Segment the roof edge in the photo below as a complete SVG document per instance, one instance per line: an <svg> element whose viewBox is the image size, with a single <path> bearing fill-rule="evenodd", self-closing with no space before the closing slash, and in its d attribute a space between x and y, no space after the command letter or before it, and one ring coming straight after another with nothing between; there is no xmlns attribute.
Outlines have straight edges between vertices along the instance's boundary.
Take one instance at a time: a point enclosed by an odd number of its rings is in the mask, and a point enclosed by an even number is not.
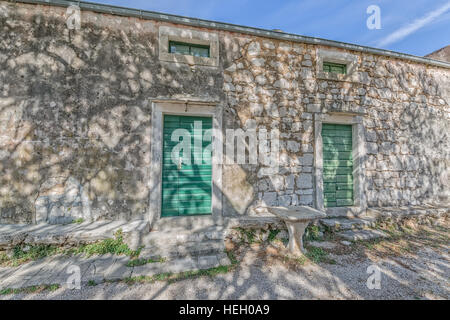
<svg viewBox="0 0 450 320"><path fill-rule="evenodd" d="M96 12L122 16L136 17L145 19L169 22L177 24L221 30L240 33L281 40L334 47L366 53L397 58L439 67L450 68L450 63L423 57L382 49L331 40L269 30L226 23L162 13L151 11L110 5L81 1L55 0L7 0L11 2L17 2L33 4L50 5L63 7L67 7L71 5L77 5L82 9Z"/></svg>

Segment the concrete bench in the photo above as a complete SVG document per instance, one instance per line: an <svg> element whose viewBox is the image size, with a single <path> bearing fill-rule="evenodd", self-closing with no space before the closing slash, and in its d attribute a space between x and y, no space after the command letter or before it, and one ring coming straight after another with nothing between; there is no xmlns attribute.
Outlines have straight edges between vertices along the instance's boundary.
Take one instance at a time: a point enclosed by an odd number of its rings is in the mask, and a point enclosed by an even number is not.
<svg viewBox="0 0 450 320"><path fill-rule="evenodd" d="M289 243L288 248L291 254L298 255L306 252L303 246L303 242L302 238L305 230L308 224L313 220L326 217L326 214L323 212L313 208L305 206L296 206L294 207L268 207L267 210L285 222L289 233Z"/></svg>

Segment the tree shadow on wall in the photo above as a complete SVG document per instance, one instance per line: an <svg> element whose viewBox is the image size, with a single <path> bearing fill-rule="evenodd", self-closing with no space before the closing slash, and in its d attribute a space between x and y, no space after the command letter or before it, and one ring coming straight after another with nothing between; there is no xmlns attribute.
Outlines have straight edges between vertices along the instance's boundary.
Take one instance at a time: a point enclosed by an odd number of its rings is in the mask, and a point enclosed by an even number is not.
<svg viewBox="0 0 450 320"><path fill-rule="evenodd" d="M68 34L64 20L45 17L38 14L28 17L21 17L11 9L9 18L1 17L0 24L5 27L5 43L10 49L0 52L1 82L6 83L0 96L0 223L34 223L40 216L55 217L54 223L65 223L79 217L87 219L123 219L144 218L148 211L149 194L154 190L148 190L150 151L151 106L148 99L152 97L166 97L186 93L199 97L221 94L221 87L217 83L217 70L193 71L187 66L161 68L153 45L157 43L157 33L101 29L86 23L80 32ZM28 23L11 24L8 19L17 17ZM206 94L204 88L208 85L211 89ZM211 86L210 77L216 79ZM44 231L47 226L39 226Z"/></svg>
<svg viewBox="0 0 450 320"><path fill-rule="evenodd" d="M0 223L30 223L36 221L36 201L47 203L56 199L63 204L45 206L50 215L52 208L58 207L59 214L71 216L68 210L82 212L89 211L87 218L119 218L128 219L140 217L147 212L149 191L146 183L149 179L151 110L150 97L165 97L187 92L197 96L212 94L217 95L221 86L212 86L211 92L205 93L203 89L211 77L216 77L217 71L198 71L194 74L187 65L176 68L162 68L155 52L157 33L136 30L133 18L121 30L104 28L87 23L78 31L68 31L64 19L36 14L28 17L20 15L13 5L7 5L9 17L1 16L0 24L5 26L4 39L5 45L0 62L2 83L6 83L0 97L0 166L2 173L0 177ZM82 187L85 197L89 199L89 208L83 207L81 191L70 200L66 200L67 184L70 179ZM12 24L11 19L25 22ZM178 80L183 78L187 81L182 83Z"/></svg>

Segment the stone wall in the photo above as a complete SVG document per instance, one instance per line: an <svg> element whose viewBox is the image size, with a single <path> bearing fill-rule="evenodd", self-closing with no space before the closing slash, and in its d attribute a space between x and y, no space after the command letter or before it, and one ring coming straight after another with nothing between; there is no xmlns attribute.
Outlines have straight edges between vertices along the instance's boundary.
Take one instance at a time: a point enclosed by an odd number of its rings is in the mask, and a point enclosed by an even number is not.
<svg viewBox="0 0 450 320"><path fill-rule="evenodd" d="M125 219L142 218L147 214L149 193L148 187L150 154L151 110L150 98L190 96L216 100L223 96L222 90L223 76L219 68L196 68L159 61L157 43L159 22L86 12L82 13L82 30L67 30L64 8L21 4L0 1L0 141L0 223L34 222L47 219L57 222L69 221L73 218L98 219L102 218Z"/></svg>
<svg viewBox="0 0 450 320"><path fill-rule="evenodd" d="M263 204L272 205L313 205L314 181L313 161L314 157L314 114L333 112L352 113L362 115L365 139L366 155L363 159L365 170L365 191L368 206L401 206L441 202L448 200L450 151L449 128L450 71L386 57L352 52L358 59L358 71L350 81L336 81L324 80L317 77L318 46L289 43L272 40L247 38L245 43L240 48L242 56L225 70L224 87L230 109L229 121L238 127L251 122L258 127L277 128L281 129L281 169L279 174L268 177L261 177L261 167L249 168L247 174L252 180L254 198L248 200L248 206ZM240 191L236 191L235 196L228 196L239 202Z"/></svg>
<svg viewBox="0 0 450 320"><path fill-rule="evenodd" d="M103 218L120 219L144 218L148 211L151 120L151 98L187 98L221 101L224 107L224 128L278 128L281 133L281 168L278 174L265 177L263 165L225 165L223 178L224 214L230 216L251 213L253 207L262 203L286 205L314 205L314 114L335 111L363 113L367 151L365 159L368 206L391 206L435 202L448 192L450 75L450 70L385 57L353 52L358 58L358 73L355 81L330 81L316 78L317 46L266 39L234 33L196 28L188 28L219 33L219 67L195 66L159 61L158 56L158 30L161 25L172 26L167 23L83 11L81 30L67 30L64 8L23 4L0 1L0 198L0 223L67 222L77 218L98 220Z"/></svg>

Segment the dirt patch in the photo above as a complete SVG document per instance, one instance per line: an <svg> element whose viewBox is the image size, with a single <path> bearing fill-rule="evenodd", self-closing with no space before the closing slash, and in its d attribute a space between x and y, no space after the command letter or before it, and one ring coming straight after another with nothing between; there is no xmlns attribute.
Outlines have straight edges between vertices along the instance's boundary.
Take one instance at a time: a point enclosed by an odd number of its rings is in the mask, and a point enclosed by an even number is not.
<svg viewBox="0 0 450 320"><path fill-rule="evenodd" d="M355 246L356 251L367 256L372 256L380 258L410 255L414 256L416 252L425 248L434 248L438 250L448 250L450 243L450 225L437 226L415 225L413 230L405 225L398 229L394 230L391 228L382 230L389 234L390 238L359 242Z"/></svg>

